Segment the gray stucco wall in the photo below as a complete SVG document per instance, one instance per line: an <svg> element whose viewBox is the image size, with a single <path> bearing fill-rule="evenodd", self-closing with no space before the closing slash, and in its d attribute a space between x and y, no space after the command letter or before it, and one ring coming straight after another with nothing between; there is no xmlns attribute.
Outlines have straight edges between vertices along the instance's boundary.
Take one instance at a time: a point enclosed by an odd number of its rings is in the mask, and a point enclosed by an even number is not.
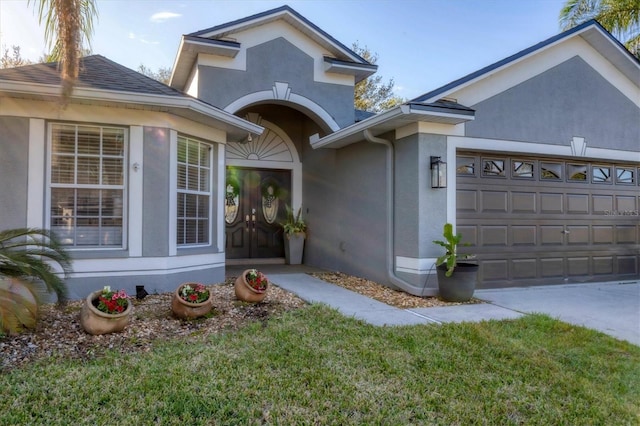
<svg viewBox="0 0 640 426"><path fill-rule="evenodd" d="M263 91L272 91L275 82L287 82L292 92L312 100L330 114L340 127L345 127L355 121L353 103L354 89L350 86L315 82L313 78L313 59L305 53L283 38L278 38L247 50L247 70L243 71L204 66L199 66L198 95L200 99L222 108L248 94Z"/></svg>
<svg viewBox="0 0 640 426"><path fill-rule="evenodd" d="M384 146L361 142L336 151L328 150L309 151L305 164L305 199L310 210L309 214L310 242L309 252L305 254L305 263L331 270L336 270L386 283L386 237L387 233L386 216L386 155Z"/></svg>
<svg viewBox="0 0 640 426"><path fill-rule="evenodd" d="M0 229L7 229L25 227L27 215L27 189L29 134L29 120L25 118L5 117L0 117Z"/></svg>
<svg viewBox="0 0 640 426"><path fill-rule="evenodd" d="M170 184L169 180L170 154L169 150L170 134L169 129L145 127L143 139L144 152L143 157L143 199L139 201L143 203L143 236L142 253L144 257L161 256L167 256L169 252L169 227L176 224L169 224L169 208Z"/></svg>
<svg viewBox="0 0 640 426"><path fill-rule="evenodd" d="M466 136L536 142L557 145L567 145L574 136L585 137L588 147L607 148L637 151L640 141L640 110L626 97L592 68L582 59L577 56L537 76L482 102L471 106L476 111L475 120L466 124Z"/></svg>

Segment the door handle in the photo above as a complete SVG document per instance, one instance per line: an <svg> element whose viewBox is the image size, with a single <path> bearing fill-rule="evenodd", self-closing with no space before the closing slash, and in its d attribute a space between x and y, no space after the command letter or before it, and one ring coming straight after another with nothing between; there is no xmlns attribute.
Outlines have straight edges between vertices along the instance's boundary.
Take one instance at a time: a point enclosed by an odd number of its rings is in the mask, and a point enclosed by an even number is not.
<svg viewBox="0 0 640 426"><path fill-rule="evenodd" d="M570 231L568 230L564 230L560 232L563 234L570 234Z"/></svg>
<svg viewBox="0 0 640 426"><path fill-rule="evenodd" d="M256 225L256 215L254 214L252 216L252 220L253 230L255 233Z"/></svg>
<svg viewBox="0 0 640 426"><path fill-rule="evenodd" d="M250 216L247 214L245 217L245 222L247 230L249 228L249 224Z"/></svg>

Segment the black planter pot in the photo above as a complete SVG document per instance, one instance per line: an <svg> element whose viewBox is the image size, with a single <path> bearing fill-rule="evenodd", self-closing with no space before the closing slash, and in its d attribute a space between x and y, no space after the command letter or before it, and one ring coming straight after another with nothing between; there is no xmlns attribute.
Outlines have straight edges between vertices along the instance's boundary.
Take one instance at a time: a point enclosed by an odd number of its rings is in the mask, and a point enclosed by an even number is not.
<svg viewBox="0 0 640 426"><path fill-rule="evenodd" d="M437 265L437 271L439 294L443 300L451 302L465 302L471 299L475 290L479 265L468 263L458 263L450 278L445 275L447 269L445 264Z"/></svg>

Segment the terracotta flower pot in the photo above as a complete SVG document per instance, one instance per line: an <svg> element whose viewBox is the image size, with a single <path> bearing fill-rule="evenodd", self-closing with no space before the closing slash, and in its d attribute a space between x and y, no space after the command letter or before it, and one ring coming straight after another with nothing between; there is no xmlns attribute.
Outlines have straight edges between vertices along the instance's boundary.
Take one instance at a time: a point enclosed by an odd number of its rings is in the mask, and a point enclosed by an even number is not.
<svg viewBox="0 0 640 426"><path fill-rule="evenodd" d="M80 322L86 332L93 335L98 335L122 331L128 325L131 312L133 308L129 300L126 309L122 313L114 314L108 314L99 310L93 305L93 301L98 299L103 290L97 290L87 296L83 305L80 315Z"/></svg>
<svg viewBox="0 0 640 426"><path fill-rule="evenodd" d="M263 291L259 291L250 286L246 280L246 274L251 270L245 270L241 275L236 278L235 287L234 285L236 297L240 300L255 303L260 302L266 297L268 286L267 282L267 288Z"/></svg>
<svg viewBox="0 0 640 426"><path fill-rule="evenodd" d="M188 282L180 285L173 294L171 305L172 310L175 316L182 319L192 319L204 316L210 312L212 308L213 292L209 290L209 298L203 302L197 303L186 302L180 295L183 287L187 285L195 286L199 283L192 283Z"/></svg>

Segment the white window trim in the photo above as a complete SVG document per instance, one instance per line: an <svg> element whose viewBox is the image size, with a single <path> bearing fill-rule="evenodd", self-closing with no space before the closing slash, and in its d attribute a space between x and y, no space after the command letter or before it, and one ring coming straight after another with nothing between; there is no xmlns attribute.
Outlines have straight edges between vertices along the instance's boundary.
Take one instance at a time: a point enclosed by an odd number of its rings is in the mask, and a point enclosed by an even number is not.
<svg viewBox="0 0 640 426"><path fill-rule="evenodd" d="M97 124L77 122L49 122L47 126L46 145L46 176L44 212L44 227L51 230L51 195L52 181L51 183L52 137L53 133L52 129L54 125L71 125L85 127L113 128L122 129L124 132L123 179L123 201L122 232L122 245L118 247L90 246L85 247L69 246L64 246L67 251L119 251L127 249L128 233L128 174L126 165L128 164L129 136L129 128L122 126ZM74 184L73 188L77 188Z"/></svg>
<svg viewBox="0 0 640 426"><path fill-rule="evenodd" d="M171 225L169 234L170 242L169 251L171 256L176 255L178 250L197 248L210 247L214 245L213 240L213 228L214 230L213 218L214 208L217 208L215 201L215 197L217 190L214 186L214 182L215 166L213 152L214 154L215 144L198 138L192 137L182 134L178 135L178 131L171 131L170 138L170 159L171 163L170 178L170 184L173 189L170 200L170 221ZM178 187L178 137L203 144L209 147L209 190L208 194L209 198L208 237L208 243L177 244L178 215L177 213L178 193L187 193L199 195L204 195L204 192L180 189Z"/></svg>

